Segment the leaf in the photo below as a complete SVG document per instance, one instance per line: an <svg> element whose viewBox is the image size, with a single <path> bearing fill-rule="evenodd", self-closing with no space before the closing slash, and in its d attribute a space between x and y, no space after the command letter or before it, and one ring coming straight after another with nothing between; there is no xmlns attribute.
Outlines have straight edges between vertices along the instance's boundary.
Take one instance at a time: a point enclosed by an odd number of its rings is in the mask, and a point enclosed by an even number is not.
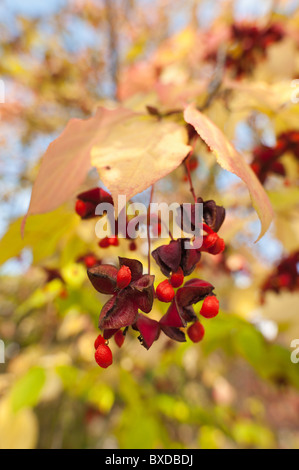
<svg viewBox="0 0 299 470"><path fill-rule="evenodd" d="M89 279L96 290L104 294L113 294L116 288L117 284L117 277L118 269L114 266L106 264L101 265L92 267L87 270L87 272Z"/></svg>
<svg viewBox="0 0 299 470"><path fill-rule="evenodd" d="M147 115L139 114L124 108L118 108L113 110L98 108L96 114L88 120L71 119L62 133L48 148L43 158L37 179L34 184L29 209L27 215L38 214L54 210L73 196L75 192L83 182L92 164L97 168L103 181L111 192L117 206L116 198L118 194L125 195L129 198L145 189L161 178L175 169L182 161L191 148L186 145L187 134L184 128L173 122L166 121L160 122L155 118ZM23 231L26 221L26 217L23 222Z"/></svg>
<svg viewBox="0 0 299 470"><path fill-rule="evenodd" d="M99 328L103 330L106 329L117 329L128 326L132 325L136 320L137 315L138 311L138 307L131 298L127 290L122 290L118 295L113 297L107 301L101 312L99 320Z"/></svg>
<svg viewBox="0 0 299 470"><path fill-rule="evenodd" d="M23 409L16 413L12 412L8 399L3 399L0 403L0 449L31 449L35 448L38 440L38 421L36 416L31 409Z"/></svg>
<svg viewBox="0 0 299 470"><path fill-rule="evenodd" d="M265 234L269 227L273 217L273 210L267 195L263 187L254 173L244 159L227 139L220 129L214 125L212 121L193 106L189 105L184 112L185 121L193 126L201 137L216 155L217 161L223 168L239 176L246 184L250 193L253 206L257 212L261 222L261 231L258 240Z"/></svg>
<svg viewBox="0 0 299 470"><path fill-rule="evenodd" d="M132 114L129 110L119 109L116 112L99 108L93 117L86 120L76 119L71 119L60 136L50 144L42 160L40 169L36 180L33 187L29 209L27 215L23 222L22 233L24 230L26 219L29 215L38 214L49 212L55 209L72 197L77 189L84 181L88 172L91 167L90 156L91 149L96 140L100 140L104 136L111 125L120 119Z"/></svg>
<svg viewBox="0 0 299 470"><path fill-rule="evenodd" d="M117 213L117 195L125 195L129 199L147 188L177 168L191 149L187 144L187 134L185 128L171 121L158 121L155 117L133 113L125 119L121 120L113 126L109 126L109 132L94 145L91 153L92 165L97 168L104 183L111 192ZM113 112L118 113L119 109Z"/></svg>
<svg viewBox="0 0 299 470"><path fill-rule="evenodd" d="M35 263L50 255L52 255L56 248L59 240L68 232L78 224L80 220L75 214L66 211L65 208L61 208L49 214L38 215L31 218L28 222L25 238L22 240L20 233L21 219L12 222L6 233L0 241L0 265L9 259L19 255L24 248L28 247L32 248L33 258Z"/></svg>
<svg viewBox="0 0 299 470"><path fill-rule="evenodd" d="M202 300L214 290L214 286L208 282L200 279L192 279L188 281L177 291L176 296L177 304L182 307L186 307L197 303Z"/></svg>
<svg viewBox="0 0 299 470"><path fill-rule="evenodd" d="M256 81L254 82L246 80L242 81L225 80L225 87L227 88L239 92L237 101L241 109L245 107L249 110L253 108L272 115L287 105L287 109L292 103L291 99L294 92L294 88L292 88L289 80L279 81L273 84L263 81ZM238 107L233 106L233 111L239 111Z"/></svg>

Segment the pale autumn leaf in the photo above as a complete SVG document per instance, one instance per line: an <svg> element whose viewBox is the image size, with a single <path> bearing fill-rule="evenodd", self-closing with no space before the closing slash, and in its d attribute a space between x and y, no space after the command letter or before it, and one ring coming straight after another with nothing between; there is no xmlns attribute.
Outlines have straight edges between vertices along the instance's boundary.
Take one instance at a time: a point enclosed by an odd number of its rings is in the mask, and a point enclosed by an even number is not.
<svg viewBox="0 0 299 470"><path fill-rule="evenodd" d="M186 60L187 55L194 53L194 47L196 47L196 41L199 40L198 35L194 29L190 27L187 27L175 35L165 40L155 53L153 59L156 67L163 67L171 63L181 60Z"/></svg>
<svg viewBox="0 0 299 470"><path fill-rule="evenodd" d="M39 214L52 211L72 197L77 189L84 181L88 172L91 167L90 156L91 149L95 142L105 137L110 127L118 121L132 115L131 111L121 108L116 111L107 110L99 107L96 113L93 117L86 120L76 119L71 119L60 136L50 144L42 160L40 169L36 180L33 187L29 210L27 215Z"/></svg>
<svg viewBox="0 0 299 470"><path fill-rule="evenodd" d="M97 168L103 181L111 192L114 200L118 194L125 195L129 198L148 187L156 181L174 170L182 161L191 148L186 145L187 134L184 128L173 122L160 122L155 118L123 108L112 109L98 108L96 114L88 120L72 119L58 138L50 144L43 158L37 179L34 183L28 215L45 213L54 210L73 196L78 188L83 182L92 164Z"/></svg>
<svg viewBox="0 0 299 470"><path fill-rule="evenodd" d="M141 192L177 168L192 148L187 145L187 133L185 128L171 121L159 121L154 117L143 115L135 115L117 123L110 130L92 149L92 165L98 169L102 180L111 193L117 210L117 195L125 195L128 199Z"/></svg>
<svg viewBox="0 0 299 470"><path fill-rule="evenodd" d="M10 404L9 399L5 398L0 403L0 449L31 449L35 448L38 438L38 421L36 416L30 408L25 408L18 411L14 412Z"/></svg>
<svg viewBox="0 0 299 470"><path fill-rule="evenodd" d="M123 101L136 94L142 94L150 92L154 87L157 80L156 71L154 65L149 61L145 62L141 62L132 65L122 70L120 74L118 87L117 92L118 100Z"/></svg>
<svg viewBox="0 0 299 470"><path fill-rule="evenodd" d="M258 240L263 236L269 227L273 217L273 211L268 197L263 187L254 173L244 159L242 155L238 152L221 131L209 118L196 109L193 105L189 105L184 112L185 121L193 126L201 137L211 149L216 156L217 162L225 169L235 174L241 178L247 186L250 193L251 199L254 207L257 212L261 222L261 231Z"/></svg>
<svg viewBox="0 0 299 470"><path fill-rule="evenodd" d="M294 58L296 55L296 45L292 38L288 37L281 41L275 44L272 44L268 51L267 59L265 62L265 66L268 66L267 76L271 81L271 77L275 76L277 81L286 80L288 77L291 81L296 74L296 64Z"/></svg>
<svg viewBox="0 0 299 470"><path fill-rule="evenodd" d="M247 80L241 81L225 79L224 84L224 88L236 91L236 96L233 101L232 108L233 111L239 111L243 109L250 109L248 110L256 109L271 115L275 112L279 111L285 107L289 108L292 104L292 97L295 96L296 90L291 84L289 80L282 80L272 84L270 84L264 81L259 81L251 82Z"/></svg>

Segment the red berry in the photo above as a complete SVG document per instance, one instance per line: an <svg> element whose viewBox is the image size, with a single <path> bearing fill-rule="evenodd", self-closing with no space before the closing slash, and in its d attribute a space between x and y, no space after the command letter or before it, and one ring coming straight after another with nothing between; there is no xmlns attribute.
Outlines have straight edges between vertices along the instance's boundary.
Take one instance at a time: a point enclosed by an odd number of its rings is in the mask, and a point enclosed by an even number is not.
<svg viewBox="0 0 299 470"><path fill-rule="evenodd" d="M79 200L77 200L75 208L76 213L81 217L86 217L86 216L91 214L94 210L95 209L94 204L90 203L91 202L86 202Z"/></svg>
<svg viewBox="0 0 299 470"><path fill-rule="evenodd" d="M118 237L116 236L111 236L113 237L109 237L108 240L110 246L118 246L119 244Z"/></svg>
<svg viewBox="0 0 299 470"><path fill-rule="evenodd" d="M219 254L223 252L225 248L225 243L223 239L219 237L218 237L215 244L208 249L208 252L211 254L215 255Z"/></svg>
<svg viewBox="0 0 299 470"><path fill-rule="evenodd" d="M286 287L290 284L292 279L290 274L286 273L283 273L278 276L278 283L279 287Z"/></svg>
<svg viewBox="0 0 299 470"><path fill-rule="evenodd" d="M81 217L84 217L86 214L86 205L83 201L79 200L78 199L75 206L75 210L77 214Z"/></svg>
<svg viewBox="0 0 299 470"><path fill-rule="evenodd" d="M95 341L94 344L95 349L97 349L101 344L105 344L106 342L105 338L101 335L98 335L98 336Z"/></svg>
<svg viewBox="0 0 299 470"><path fill-rule="evenodd" d="M201 245L200 251L207 251L212 247L213 247L218 240L219 237L218 237L217 233L213 232L214 233L210 233L207 235L203 236L202 247Z"/></svg>
<svg viewBox="0 0 299 470"><path fill-rule="evenodd" d="M127 266L123 265L119 270L117 274L117 286L121 289L125 288L126 287L130 284L132 277L130 268Z"/></svg>
<svg viewBox="0 0 299 470"><path fill-rule="evenodd" d="M175 288L179 287L183 284L184 280L184 275L183 271L181 267L179 267L177 271L173 273L172 274L170 280L171 285Z"/></svg>
<svg viewBox="0 0 299 470"><path fill-rule="evenodd" d="M173 299L175 295L175 291L174 290L168 279L166 279L159 284L156 289L156 293L158 300L168 303L169 302Z"/></svg>
<svg viewBox="0 0 299 470"><path fill-rule="evenodd" d="M122 331L120 330L119 330L115 333L114 338L114 339L116 343L119 348L123 345L125 338L125 337Z"/></svg>
<svg viewBox="0 0 299 470"><path fill-rule="evenodd" d="M197 321L194 323L188 328L187 333L190 339L195 343L196 343L202 340L204 336L205 332L205 330L202 324L198 321Z"/></svg>
<svg viewBox="0 0 299 470"><path fill-rule="evenodd" d="M206 318L212 318L216 316L218 314L219 310L219 303L218 299L214 296L209 296L205 298L200 311L200 314Z"/></svg>
<svg viewBox="0 0 299 470"><path fill-rule="evenodd" d="M196 158L191 158L189 162L189 167L190 171L194 171L198 166L198 162Z"/></svg>
<svg viewBox="0 0 299 470"><path fill-rule="evenodd" d="M84 262L87 268L90 268L96 265L98 262L95 256L91 255L87 255L86 257L85 255Z"/></svg>
<svg viewBox="0 0 299 470"><path fill-rule="evenodd" d="M129 246L129 250L131 251L135 251L137 248L137 246L135 242L133 241L131 242L130 242Z"/></svg>
<svg viewBox="0 0 299 470"><path fill-rule="evenodd" d="M99 247L104 248L110 247L109 246L110 244L109 239L110 238L106 237L104 238L98 243Z"/></svg>
<svg viewBox="0 0 299 470"><path fill-rule="evenodd" d="M258 175L260 172L261 168L259 163L255 162L251 164L251 167L255 174Z"/></svg>
<svg viewBox="0 0 299 470"><path fill-rule="evenodd" d="M153 237L158 237L160 236L162 231L162 227L161 223L158 223L153 226Z"/></svg>
<svg viewBox="0 0 299 470"><path fill-rule="evenodd" d="M103 344L100 344L95 353L95 359L97 363L100 367L105 368L109 367L112 364L113 360L112 353L110 349L107 345Z"/></svg>

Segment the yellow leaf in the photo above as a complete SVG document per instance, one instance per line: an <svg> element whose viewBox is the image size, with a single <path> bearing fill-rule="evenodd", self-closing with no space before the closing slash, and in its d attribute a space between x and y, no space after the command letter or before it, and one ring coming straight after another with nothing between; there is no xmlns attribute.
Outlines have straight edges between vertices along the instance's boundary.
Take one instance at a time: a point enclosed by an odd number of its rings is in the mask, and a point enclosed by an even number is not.
<svg viewBox="0 0 299 470"><path fill-rule="evenodd" d="M144 190L179 166L190 150L190 146L186 145L187 133L183 127L171 121L160 121L150 116L135 115L119 122L109 129L105 136L92 150L92 164L96 166L104 183L110 189L117 211L117 195L126 195L128 199Z"/></svg>
<svg viewBox="0 0 299 470"><path fill-rule="evenodd" d="M70 231L72 227L76 226L80 221L79 217L72 213L65 210L65 208L61 208L49 214L45 215L38 215L31 218L28 223L24 239L21 238L20 230L21 226L21 218L13 222L9 227L6 233L0 241L0 265L12 257L18 256L23 249L27 247L32 248L33 257L35 262L37 262L48 256L53 254L58 242L66 232Z"/></svg>
<svg viewBox="0 0 299 470"><path fill-rule="evenodd" d="M23 409L14 414L11 408L8 400L3 400L0 404L0 449L32 449L36 446L38 435L38 422L36 417L32 410L28 409Z"/></svg>

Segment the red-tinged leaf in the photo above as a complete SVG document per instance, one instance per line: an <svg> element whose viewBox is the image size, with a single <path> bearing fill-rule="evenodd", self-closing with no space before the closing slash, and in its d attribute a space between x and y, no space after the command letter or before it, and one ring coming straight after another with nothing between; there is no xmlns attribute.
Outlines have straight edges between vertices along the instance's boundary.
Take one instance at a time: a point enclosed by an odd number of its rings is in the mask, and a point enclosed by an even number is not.
<svg viewBox="0 0 299 470"><path fill-rule="evenodd" d="M180 314L176 303L175 299L174 299L171 304L166 313L160 320L159 324L166 326L175 327L177 328L184 327L186 323L185 323Z"/></svg>
<svg viewBox="0 0 299 470"><path fill-rule="evenodd" d="M136 281L137 280L142 276L143 270L143 266L141 262L135 259L126 258L122 257L119 257L119 263L120 269L122 266L126 266L130 268L131 274L131 278L132 282Z"/></svg>
<svg viewBox="0 0 299 470"><path fill-rule="evenodd" d="M139 309L143 311L145 313L149 313L152 309L154 298L154 288L152 287L150 288L149 288L145 291L141 293L136 293L134 297L134 300Z"/></svg>
<svg viewBox="0 0 299 470"><path fill-rule="evenodd" d="M153 285L155 276L149 275L143 275L140 279L130 284L130 288L134 289L134 293L133 298L139 309L148 314L152 309L154 298L154 287Z"/></svg>
<svg viewBox="0 0 299 470"><path fill-rule="evenodd" d="M197 203L202 203L203 205L203 217L205 222L214 232L218 232L218 231L223 223L225 218L225 211L224 207L216 205L215 201L214 200L210 200L204 201L200 196L197 200Z"/></svg>
<svg viewBox="0 0 299 470"><path fill-rule="evenodd" d="M99 292L106 294L113 294L117 286L117 273L118 271L116 267L112 265L107 265L103 264L101 265L95 266L88 269L87 272L89 278L94 288Z"/></svg>
<svg viewBox="0 0 299 470"><path fill-rule="evenodd" d="M77 199L78 199L85 202L93 202L94 204L98 204L102 202L113 204L113 200L110 194L101 188L97 187L84 192L77 195Z"/></svg>
<svg viewBox="0 0 299 470"><path fill-rule="evenodd" d="M173 240L167 245L163 245L159 247L152 252L153 257L159 266L162 272L165 276L169 276L171 271L176 272L180 266L181 256L181 244L180 240Z"/></svg>
<svg viewBox="0 0 299 470"><path fill-rule="evenodd" d="M180 308L180 313L182 318L186 323L193 322L197 320L197 317L194 311L194 309L192 305L191 306L181 307Z"/></svg>
<svg viewBox="0 0 299 470"><path fill-rule="evenodd" d="M196 109L193 105L188 105L184 112L184 117L185 121L193 126L201 137L215 154L218 162L223 168L235 174L241 178L247 186L250 193L252 202L254 207L257 212L261 222L261 231L258 240L263 236L268 229L273 218L273 210L267 195L263 187L254 173L243 157L233 146L218 127L206 116Z"/></svg>
<svg viewBox="0 0 299 470"><path fill-rule="evenodd" d="M197 279L192 279L186 282L184 286L179 289L176 294L176 299L179 306L184 307L189 306L198 302L203 299L213 291L214 287L210 283L203 280Z"/></svg>
<svg viewBox="0 0 299 470"><path fill-rule="evenodd" d="M184 249L184 244L186 241L189 242L191 241L186 239L181 239L182 247L182 252L181 267L185 276L189 276L194 270L201 257L201 253L196 250L195 248L189 249Z"/></svg>
<svg viewBox="0 0 299 470"><path fill-rule="evenodd" d="M38 175L33 187L29 209L27 215L39 214L52 211L68 200L73 197L77 189L84 181L88 172L91 167L91 149L96 143L105 137L110 126L115 125L119 120L123 120L134 113L121 107L117 112L98 107L96 114L92 117L86 120L76 119L71 119L60 136L50 144L46 152L43 157ZM26 219L25 217L22 226L22 231L24 230Z"/></svg>
<svg viewBox="0 0 299 470"><path fill-rule="evenodd" d="M117 329L132 325L134 323L135 323L138 312L138 308L129 296L125 290L124 290L116 296L112 297L104 306L102 309L99 320L99 328L103 330L110 329Z"/></svg>
<svg viewBox="0 0 299 470"><path fill-rule="evenodd" d="M161 325L161 329L164 333L166 335L170 338L175 341L181 342L185 342L186 340L185 334L178 328L167 326L165 325Z"/></svg>
<svg viewBox="0 0 299 470"><path fill-rule="evenodd" d="M142 336L142 344L146 347L144 348L149 349L153 343L155 341L159 338L160 332L160 327L159 322L158 322L143 315L139 314L138 315L136 325L137 329L138 329Z"/></svg>
<svg viewBox="0 0 299 470"><path fill-rule="evenodd" d="M142 292L153 286L154 280L155 280L155 276L154 275L150 275L146 274L137 280L133 282L131 282L130 286L134 289L138 291Z"/></svg>
<svg viewBox="0 0 299 470"><path fill-rule="evenodd" d="M111 338L115 333L119 331L119 329L107 329L103 331L103 336L105 340L107 340Z"/></svg>

